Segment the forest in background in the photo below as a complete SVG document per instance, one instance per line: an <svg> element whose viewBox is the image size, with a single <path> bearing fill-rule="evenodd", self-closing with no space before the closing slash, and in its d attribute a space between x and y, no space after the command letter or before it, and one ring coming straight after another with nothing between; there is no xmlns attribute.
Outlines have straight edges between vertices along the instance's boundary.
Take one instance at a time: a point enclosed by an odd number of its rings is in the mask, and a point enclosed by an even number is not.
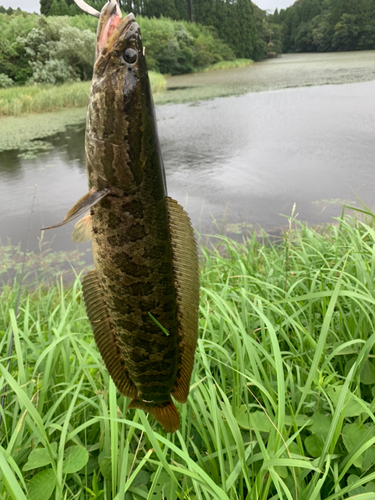
<svg viewBox="0 0 375 500"><path fill-rule="evenodd" d="M175 75L200 70L222 61L231 61L237 58L261 60L267 57L275 57L281 53L281 26L268 20L266 14L248 0L227 1L223 0L202 0L193 5L191 0L122 0L121 5L123 12L134 12L142 30L143 43L147 50L148 69L165 74ZM70 81L85 81L91 79L95 47L97 20L79 10L72 0L41 0L41 15L27 13L17 9L0 7L0 87L38 83L47 84L59 84ZM106 0L88 0L91 5L100 10Z"/></svg>
<svg viewBox="0 0 375 500"><path fill-rule="evenodd" d="M273 15L268 16L269 21L279 25L282 29L282 47L284 53L303 52L318 52L366 50L375 49L375 0L298 0L290 7L280 11L276 10Z"/></svg>
<svg viewBox="0 0 375 500"><path fill-rule="evenodd" d="M90 16L57 17L32 14L12 15L0 14L0 86L5 87L13 84L22 85L26 83L59 84L71 81L86 81L91 79L95 51L97 19ZM148 69L162 73L177 74L190 72L224 60L235 60L235 55L231 48L219 39L215 31L208 28L184 21L178 22L167 19L150 19L139 17L138 21L142 31L143 43L147 51Z"/></svg>
<svg viewBox="0 0 375 500"><path fill-rule="evenodd" d="M229 45L237 58L250 58L258 61L281 51L281 37L269 32L273 30L279 33L279 25L269 26L265 13L256 7L251 0L143 0L118 0L124 12L132 12L137 16L141 16L149 18L158 18L163 17L178 21L188 21L215 28L223 41ZM78 13L73 0L40 0L41 14L48 15L74 15ZM87 3L100 10L107 0L88 0ZM280 51L275 45L278 39Z"/></svg>
<svg viewBox="0 0 375 500"><path fill-rule="evenodd" d="M119 0L124 13L133 11L141 25L145 45L147 49L149 68L160 73L173 75L200 70L217 62L245 58L257 61L283 53L300 52L319 52L375 49L375 0L298 0L290 7L269 15L249 0ZM72 0L40 0L41 15L29 14L18 9L0 7L0 88L28 83L49 83L56 84L68 81L87 80L91 79L97 20L81 12ZM100 11L106 0L87 0L90 4Z"/></svg>

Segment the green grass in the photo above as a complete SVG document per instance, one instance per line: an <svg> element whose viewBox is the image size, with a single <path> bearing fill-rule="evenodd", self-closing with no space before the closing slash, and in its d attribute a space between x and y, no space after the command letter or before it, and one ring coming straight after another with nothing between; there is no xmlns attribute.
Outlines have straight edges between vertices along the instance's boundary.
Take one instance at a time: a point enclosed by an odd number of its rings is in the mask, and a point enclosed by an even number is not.
<svg viewBox="0 0 375 500"><path fill-rule="evenodd" d="M166 80L166 79L162 74L154 72L155 71L149 71L149 75L152 92L153 94L157 94L162 92L165 91L167 85Z"/></svg>
<svg viewBox="0 0 375 500"><path fill-rule="evenodd" d="M203 71L208 71L224 69L242 68L243 67L250 66L253 64L253 60L249 59L243 59L239 58L232 61L220 61L216 63L205 68Z"/></svg>
<svg viewBox="0 0 375 500"><path fill-rule="evenodd" d="M6 89L0 89L0 116L17 116L27 113L41 113L57 111L68 108L79 108L87 105L90 86L90 82L76 82L74 83L67 83L59 86L51 85L38 85L19 87L13 87ZM162 92L166 87L166 79L161 75L153 72L149 72L152 91L154 93Z"/></svg>
<svg viewBox="0 0 375 500"><path fill-rule="evenodd" d="M261 244L254 238L242 244L220 237L214 250L202 249L199 337L188 404L178 405L182 426L176 434L168 435L141 411L127 410L128 401L117 393L102 364L85 313L79 279L70 287L57 286L22 293L19 316L15 318L17 287L4 287L0 304L1 386L5 379L8 385L0 441L0 499L94 499L109 500L158 499L305 500L373 499L375 495L375 368L374 364L375 284L375 232L373 219L370 215L367 222L351 218L342 219L324 231L310 229L291 220L289 230L278 244ZM15 339L9 375L6 370L6 356L13 328Z"/></svg>
<svg viewBox="0 0 375 500"><path fill-rule="evenodd" d="M8 89L0 89L0 116L18 116L25 113L40 113L56 111L66 108L82 107L87 105L90 82L78 82L74 83L67 83L59 86L49 85L39 85L19 87L12 87Z"/></svg>

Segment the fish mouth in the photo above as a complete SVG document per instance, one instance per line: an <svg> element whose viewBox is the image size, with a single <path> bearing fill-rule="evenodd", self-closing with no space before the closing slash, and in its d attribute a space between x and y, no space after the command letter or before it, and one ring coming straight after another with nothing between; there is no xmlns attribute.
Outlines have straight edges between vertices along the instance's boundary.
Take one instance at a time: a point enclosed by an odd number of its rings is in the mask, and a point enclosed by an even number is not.
<svg viewBox="0 0 375 500"><path fill-rule="evenodd" d="M134 15L131 13L121 19L121 10L116 0L109 0L104 6L100 14L99 22L97 32L96 57L97 61L102 57L106 56L110 52L116 41L119 37L135 19Z"/></svg>

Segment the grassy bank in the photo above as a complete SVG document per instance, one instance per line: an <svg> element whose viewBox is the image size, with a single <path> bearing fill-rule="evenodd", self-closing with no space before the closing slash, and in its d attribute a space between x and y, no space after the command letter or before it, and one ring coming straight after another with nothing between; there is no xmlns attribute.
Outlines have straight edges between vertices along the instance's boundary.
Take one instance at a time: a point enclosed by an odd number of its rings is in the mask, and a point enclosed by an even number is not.
<svg viewBox="0 0 375 500"><path fill-rule="evenodd" d="M85 107L87 104L90 86L90 82L74 82L57 86L51 85L38 85L19 87L14 87L6 89L0 89L0 116L18 116L22 114L53 112L68 108L76 108ZM154 72L150 72L150 79L152 92L156 94L162 91L166 88L166 81L163 75Z"/></svg>
<svg viewBox="0 0 375 500"><path fill-rule="evenodd" d="M252 65L254 61L250 59L236 59L232 61L220 61L202 70L203 72L225 69L229 69L240 68Z"/></svg>
<svg viewBox="0 0 375 500"><path fill-rule="evenodd" d="M0 302L1 374L8 384L1 434L0 463L0 494L2 498L29 499L184 499L310 500L373 499L375 492L375 402L374 398L375 232L371 216L367 222L346 219L322 232L290 222L290 228L280 244L261 245L254 239L242 244L220 238L214 252L203 248L199 338L189 399L187 405L179 405L182 427L174 436L167 435L143 413L126 410L128 401L117 393L102 364L85 313L79 280L66 290L59 284L45 291L42 285L33 292L22 291L19 317L15 319L16 287L4 288ZM5 369L12 327L16 335L9 375Z"/></svg>
<svg viewBox="0 0 375 500"><path fill-rule="evenodd" d="M66 127L84 123L86 115L86 108L90 84L89 82L79 82L57 86L43 86L15 87L8 89L0 89L0 151L15 149L33 148L35 140L42 139L64 131ZM166 82L165 77L157 73L149 72L151 84L155 96L165 88Z"/></svg>
<svg viewBox="0 0 375 500"><path fill-rule="evenodd" d="M17 87L13 87L5 89L0 89L0 117L11 116L19 116L23 114L42 113L60 111L64 109L85 107L87 103L90 86L90 82L74 82L60 85L37 85ZM221 61L209 66L202 70L203 72L225 69L240 68L252 65L254 61L247 59L239 59L232 61ZM167 84L166 77L159 73L150 71L149 74L152 92L155 96L166 90Z"/></svg>

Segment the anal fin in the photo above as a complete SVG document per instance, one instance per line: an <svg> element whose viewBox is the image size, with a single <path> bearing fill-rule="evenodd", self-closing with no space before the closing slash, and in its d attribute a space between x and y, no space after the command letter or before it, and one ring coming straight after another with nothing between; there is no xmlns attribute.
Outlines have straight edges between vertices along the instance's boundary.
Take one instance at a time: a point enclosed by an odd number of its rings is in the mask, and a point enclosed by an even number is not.
<svg viewBox="0 0 375 500"><path fill-rule="evenodd" d="M173 267L176 284L179 348L179 357L178 370L174 389L172 394L177 401L181 403L186 402L189 392L191 375L193 368L198 331L199 287L199 273L197 247L192 226L189 217L182 207L174 199L166 198L167 209L169 220L172 248Z"/></svg>
<svg viewBox="0 0 375 500"><path fill-rule="evenodd" d="M121 393L128 397L134 398L137 394L137 390L134 384L131 380L122 355L119 349L115 333L111 323L101 285L98 278L96 270L92 270L83 279L82 283L83 295L86 307L88 317L92 326L96 343L107 369L117 388Z"/></svg>
<svg viewBox="0 0 375 500"><path fill-rule="evenodd" d="M137 408L150 413L162 426L165 431L173 433L178 430L180 426L180 422L178 413L176 408L172 400L170 399L165 403L161 405L157 406L151 402L147 402L137 398L134 398L127 407L130 409Z"/></svg>

